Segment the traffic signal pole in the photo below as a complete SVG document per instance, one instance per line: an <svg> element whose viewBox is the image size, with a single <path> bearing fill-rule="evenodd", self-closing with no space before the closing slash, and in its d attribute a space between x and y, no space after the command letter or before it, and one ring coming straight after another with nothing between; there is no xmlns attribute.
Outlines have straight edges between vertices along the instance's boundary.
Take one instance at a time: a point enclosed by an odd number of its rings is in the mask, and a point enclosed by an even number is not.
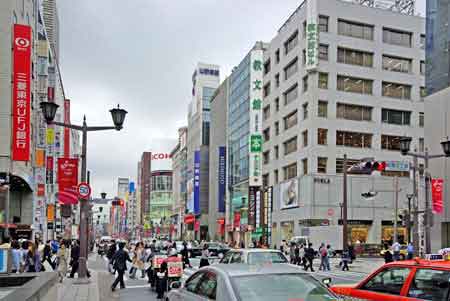
<svg viewBox="0 0 450 301"><path fill-rule="evenodd" d="M347 217L348 219L347 212L348 207L347 198L347 156L348 155L344 154L343 167L343 200L342 213L343 235L343 249L344 251L348 251L348 232Z"/></svg>
<svg viewBox="0 0 450 301"><path fill-rule="evenodd" d="M394 243L398 242L398 196L399 192L398 185L398 178L396 175L394 178L394 189L395 195L394 208L395 212L394 217L394 237L393 241Z"/></svg>

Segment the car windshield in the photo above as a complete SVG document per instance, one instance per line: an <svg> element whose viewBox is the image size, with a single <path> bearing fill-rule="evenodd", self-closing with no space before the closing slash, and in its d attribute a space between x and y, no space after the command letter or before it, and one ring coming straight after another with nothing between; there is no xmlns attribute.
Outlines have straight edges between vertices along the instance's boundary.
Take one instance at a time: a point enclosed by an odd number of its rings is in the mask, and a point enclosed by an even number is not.
<svg viewBox="0 0 450 301"><path fill-rule="evenodd" d="M248 255L248 263L251 264L255 264L274 263L287 263L287 260L285 256L279 252L250 252Z"/></svg>
<svg viewBox="0 0 450 301"><path fill-rule="evenodd" d="M261 275L241 276L233 277L232 281L235 292L239 299L243 301L254 301L293 300L321 301L340 300L331 293L315 279L309 275L301 274L269 274L267 275Z"/></svg>

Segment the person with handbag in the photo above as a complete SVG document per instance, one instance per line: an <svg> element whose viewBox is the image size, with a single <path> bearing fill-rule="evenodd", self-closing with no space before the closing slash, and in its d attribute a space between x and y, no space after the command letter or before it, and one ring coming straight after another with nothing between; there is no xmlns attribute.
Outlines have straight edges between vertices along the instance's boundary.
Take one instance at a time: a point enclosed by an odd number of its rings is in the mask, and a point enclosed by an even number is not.
<svg viewBox="0 0 450 301"><path fill-rule="evenodd" d="M60 283L62 283L64 278L67 274L68 266L67 268L68 248L66 248L66 242L62 240L61 241L59 248L57 252L57 269Z"/></svg>

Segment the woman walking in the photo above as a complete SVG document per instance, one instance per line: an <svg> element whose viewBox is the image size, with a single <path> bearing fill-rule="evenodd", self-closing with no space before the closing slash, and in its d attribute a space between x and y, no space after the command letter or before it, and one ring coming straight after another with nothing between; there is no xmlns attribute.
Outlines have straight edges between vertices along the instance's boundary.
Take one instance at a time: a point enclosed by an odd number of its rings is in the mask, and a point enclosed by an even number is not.
<svg viewBox="0 0 450 301"><path fill-rule="evenodd" d="M209 262L208 257L209 259L209 254L208 245L206 244L204 244L203 249L201 255L200 264L200 268L204 266L209 266Z"/></svg>
<svg viewBox="0 0 450 301"><path fill-rule="evenodd" d="M12 244L12 262L11 273L15 274L16 273L20 271L21 257L20 245L19 244L17 241L13 241Z"/></svg>
<svg viewBox="0 0 450 301"><path fill-rule="evenodd" d="M63 240L61 240L59 249L58 249L57 253L57 257L58 267L57 269L60 283L62 283L64 278L67 274L68 267L67 266L68 253L68 249L66 246L66 242Z"/></svg>

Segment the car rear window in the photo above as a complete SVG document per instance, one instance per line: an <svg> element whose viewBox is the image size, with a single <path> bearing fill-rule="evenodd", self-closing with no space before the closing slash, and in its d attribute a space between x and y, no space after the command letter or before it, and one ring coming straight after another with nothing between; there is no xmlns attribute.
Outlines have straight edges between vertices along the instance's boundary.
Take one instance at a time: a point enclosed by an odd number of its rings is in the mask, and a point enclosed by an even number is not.
<svg viewBox="0 0 450 301"><path fill-rule="evenodd" d="M248 255L248 264L255 264L274 263L287 263L287 260L285 256L279 252L250 252Z"/></svg>

